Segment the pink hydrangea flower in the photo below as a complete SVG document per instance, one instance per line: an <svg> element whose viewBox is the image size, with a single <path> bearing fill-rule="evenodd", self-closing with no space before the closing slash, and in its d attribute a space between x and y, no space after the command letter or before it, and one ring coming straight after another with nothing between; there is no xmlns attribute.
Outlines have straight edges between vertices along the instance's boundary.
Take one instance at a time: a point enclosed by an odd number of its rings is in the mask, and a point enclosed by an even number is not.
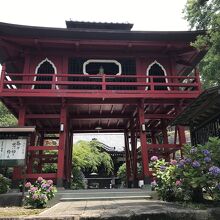
<svg viewBox="0 0 220 220"><path fill-rule="evenodd" d="M157 161L158 159L158 157L156 156L152 156L151 159L151 161Z"/></svg>
<svg viewBox="0 0 220 220"><path fill-rule="evenodd" d="M50 185L54 184L53 183L53 180L49 180L46 182Z"/></svg>
<svg viewBox="0 0 220 220"><path fill-rule="evenodd" d="M170 163L172 165L177 165L177 161L175 160L171 160Z"/></svg>
<svg viewBox="0 0 220 220"><path fill-rule="evenodd" d="M42 177L38 177L37 181L40 182L44 181L43 180L43 178Z"/></svg>
<svg viewBox="0 0 220 220"><path fill-rule="evenodd" d="M50 191L54 190L53 189L53 186L51 186L47 189Z"/></svg>
<svg viewBox="0 0 220 220"><path fill-rule="evenodd" d="M38 188L36 187L32 187L30 188L31 192L34 192L38 190Z"/></svg>
<svg viewBox="0 0 220 220"><path fill-rule="evenodd" d="M183 183L179 180L176 181L176 186L179 186Z"/></svg>
<svg viewBox="0 0 220 220"><path fill-rule="evenodd" d="M29 182L28 181L25 185L26 188L30 188L32 184Z"/></svg>

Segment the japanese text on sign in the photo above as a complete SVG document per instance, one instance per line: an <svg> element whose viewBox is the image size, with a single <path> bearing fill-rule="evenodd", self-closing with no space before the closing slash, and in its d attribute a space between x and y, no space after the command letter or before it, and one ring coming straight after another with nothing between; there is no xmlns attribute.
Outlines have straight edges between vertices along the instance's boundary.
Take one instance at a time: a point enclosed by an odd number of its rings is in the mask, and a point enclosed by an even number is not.
<svg viewBox="0 0 220 220"><path fill-rule="evenodd" d="M25 139L0 139L0 160L20 160L25 159L26 152L26 148L27 140Z"/></svg>

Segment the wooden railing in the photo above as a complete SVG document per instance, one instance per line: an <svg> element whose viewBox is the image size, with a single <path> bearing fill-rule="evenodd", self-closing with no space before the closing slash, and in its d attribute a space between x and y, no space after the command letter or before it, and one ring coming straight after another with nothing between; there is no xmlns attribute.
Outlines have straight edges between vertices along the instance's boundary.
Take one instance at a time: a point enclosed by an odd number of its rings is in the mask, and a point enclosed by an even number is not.
<svg viewBox="0 0 220 220"><path fill-rule="evenodd" d="M200 91L201 87L198 73L193 76L162 76L118 75L108 75L104 74L100 75L69 74L32 74L10 73L6 73L3 68L1 76L0 85L0 92L4 92L13 90L22 91L45 92L45 91L50 92L58 91L63 92L67 91L72 92L84 92L88 91L97 92L105 91L114 90L115 93L120 92L142 93L165 92L177 92Z"/></svg>

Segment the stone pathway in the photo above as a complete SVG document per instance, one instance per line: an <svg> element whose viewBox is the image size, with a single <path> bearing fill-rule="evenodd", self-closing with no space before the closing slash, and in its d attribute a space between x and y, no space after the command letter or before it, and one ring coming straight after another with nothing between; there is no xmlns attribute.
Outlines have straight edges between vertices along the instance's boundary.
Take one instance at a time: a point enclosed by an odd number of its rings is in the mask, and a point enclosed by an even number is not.
<svg viewBox="0 0 220 220"><path fill-rule="evenodd" d="M207 211L203 210L187 210L180 206L160 201L138 200L112 200L110 201L85 201L65 202L61 202L57 204L51 208L39 214L39 217L46 219L52 218L55 219L76 219L74 220L83 219L150 219L148 220L154 219L160 220L170 219L166 217L168 216L177 217L171 219L193 219L204 220L209 219Z"/></svg>
<svg viewBox="0 0 220 220"><path fill-rule="evenodd" d="M138 200L112 200L98 201L90 200L65 202L61 202L37 215L34 215L26 217L18 217L0 218L1 219L19 220L23 219L28 220L52 219L61 220L127 220L125 219L134 220L220 220L220 207L209 209L198 210L186 208L182 206L173 203L169 203L156 200L148 200L140 199Z"/></svg>

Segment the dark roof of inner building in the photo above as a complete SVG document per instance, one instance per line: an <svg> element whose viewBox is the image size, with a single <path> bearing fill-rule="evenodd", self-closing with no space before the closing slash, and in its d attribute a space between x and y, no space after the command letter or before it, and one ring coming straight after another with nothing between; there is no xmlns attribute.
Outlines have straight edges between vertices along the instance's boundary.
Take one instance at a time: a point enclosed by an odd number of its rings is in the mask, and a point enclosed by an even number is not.
<svg viewBox="0 0 220 220"><path fill-rule="evenodd" d="M96 40L100 39L107 40L130 40L145 41L149 40L154 41L164 40L171 41L190 41L190 42L195 40L197 36L206 33L203 31L132 31L128 30L100 29L90 29L86 28L82 29L68 28L41 27L35 26L30 26L13 24L5 23L0 22L0 36L24 37L37 38L70 39L92 39Z"/></svg>
<svg viewBox="0 0 220 220"><path fill-rule="evenodd" d="M206 90L205 90L199 95L197 99L192 102L186 109L171 122L172 125L195 126L203 124L220 115L220 86L215 86L217 87L210 88Z"/></svg>
<svg viewBox="0 0 220 220"><path fill-rule="evenodd" d="M98 22L91 22L75 21L69 20L71 21L66 21L66 24L67 28L76 29L82 29L105 30L131 30L133 26L133 24L129 23L116 23Z"/></svg>

